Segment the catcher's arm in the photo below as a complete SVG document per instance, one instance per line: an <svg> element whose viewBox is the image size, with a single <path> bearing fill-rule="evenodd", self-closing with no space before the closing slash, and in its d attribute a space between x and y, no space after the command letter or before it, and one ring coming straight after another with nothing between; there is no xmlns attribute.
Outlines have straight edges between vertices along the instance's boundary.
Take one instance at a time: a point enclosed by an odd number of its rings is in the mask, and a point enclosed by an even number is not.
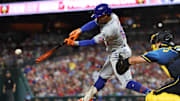
<svg viewBox="0 0 180 101"><path fill-rule="evenodd" d="M133 56L128 59L129 64L133 65L133 64L146 63L147 61L141 56Z"/></svg>
<svg viewBox="0 0 180 101"><path fill-rule="evenodd" d="M135 56L124 59L123 58L120 54L118 61L116 65L116 69L117 71L120 75L126 72L129 68L129 66L133 64L146 63L146 61L143 57L139 56Z"/></svg>

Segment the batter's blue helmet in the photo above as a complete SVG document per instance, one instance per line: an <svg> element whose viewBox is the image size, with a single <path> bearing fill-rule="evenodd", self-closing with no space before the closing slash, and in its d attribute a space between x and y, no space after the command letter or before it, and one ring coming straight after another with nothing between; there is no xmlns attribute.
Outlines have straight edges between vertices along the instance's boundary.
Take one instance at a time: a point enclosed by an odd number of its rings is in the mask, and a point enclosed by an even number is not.
<svg viewBox="0 0 180 101"><path fill-rule="evenodd" d="M109 14L109 16L112 12L111 8L107 5L109 4L101 4L97 5L94 11L94 15L93 13L92 18L97 18L106 14Z"/></svg>

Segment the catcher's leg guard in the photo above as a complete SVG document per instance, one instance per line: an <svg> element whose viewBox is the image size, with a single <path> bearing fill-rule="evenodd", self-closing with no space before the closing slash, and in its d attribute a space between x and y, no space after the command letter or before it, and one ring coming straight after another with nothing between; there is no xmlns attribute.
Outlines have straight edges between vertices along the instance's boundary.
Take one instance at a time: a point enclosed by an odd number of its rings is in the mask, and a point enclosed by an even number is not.
<svg viewBox="0 0 180 101"><path fill-rule="evenodd" d="M153 94L153 92L150 93L146 96L145 101L180 101L180 96L179 96L175 94L170 94L165 92L157 95Z"/></svg>
<svg viewBox="0 0 180 101"><path fill-rule="evenodd" d="M180 95L180 76L178 76L175 80L169 83L154 91L154 94L160 94L164 92L175 94Z"/></svg>

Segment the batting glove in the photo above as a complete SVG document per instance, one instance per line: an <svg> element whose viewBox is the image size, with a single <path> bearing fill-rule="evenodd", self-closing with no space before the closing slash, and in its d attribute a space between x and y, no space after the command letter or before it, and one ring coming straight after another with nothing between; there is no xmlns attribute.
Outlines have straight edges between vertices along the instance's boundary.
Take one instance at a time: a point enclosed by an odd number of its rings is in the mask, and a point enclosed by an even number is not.
<svg viewBox="0 0 180 101"><path fill-rule="evenodd" d="M74 30L69 34L69 38L75 41L81 33L81 29L79 28Z"/></svg>
<svg viewBox="0 0 180 101"><path fill-rule="evenodd" d="M75 45L75 41L69 38L66 38L64 41L65 44L68 45L74 46Z"/></svg>

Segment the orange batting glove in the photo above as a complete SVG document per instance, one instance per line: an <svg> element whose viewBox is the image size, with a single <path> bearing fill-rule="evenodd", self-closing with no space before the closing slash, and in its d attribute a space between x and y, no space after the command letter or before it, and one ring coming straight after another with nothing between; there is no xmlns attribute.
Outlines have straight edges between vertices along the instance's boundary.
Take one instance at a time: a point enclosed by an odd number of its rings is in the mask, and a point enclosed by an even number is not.
<svg viewBox="0 0 180 101"><path fill-rule="evenodd" d="M75 45L75 41L69 38L66 38L64 41L65 44L68 45L74 46Z"/></svg>
<svg viewBox="0 0 180 101"><path fill-rule="evenodd" d="M75 41L81 33L81 29L79 28L74 30L69 34L69 38Z"/></svg>

